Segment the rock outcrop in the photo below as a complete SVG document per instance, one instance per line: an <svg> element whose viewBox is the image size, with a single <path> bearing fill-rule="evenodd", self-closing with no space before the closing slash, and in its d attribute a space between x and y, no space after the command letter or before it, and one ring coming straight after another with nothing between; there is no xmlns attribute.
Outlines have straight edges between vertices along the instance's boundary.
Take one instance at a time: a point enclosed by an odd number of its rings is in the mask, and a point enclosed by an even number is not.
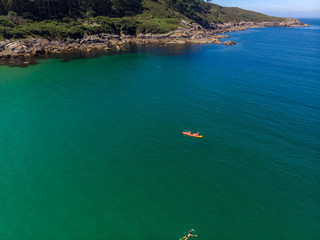
<svg viewBox="0 0 320 240"><path fill-rule="evenodd" d="M95 49L102 49L107 50L111 49L120 50L125 48L130 45L153 45L192 44L206 44L210 43L221 44L219 39L223 37L216 35L210 30L204 29L198 25L194 26L192 24L192 28L187 29L183 27L171 32L163 34L138 34L137 36L108 34L104 33L90 36L80 39L69 39L62 41L50 41L46 39L41 39L35 38L11 41L4 41L0 42L0 58L21 57L25 57L38 56L46 54L62 53L76 50L91 51Z"/></svg>
<svg viewBox="0 0 320 240"><path fill-rule="evenodd" d="M294 18L290 18L286 20L288 21L280 22L239 22L237 23L231 22L219 24L215 23L211 23L211 27L216 33L220 33L246 30L248 28L255 28L276 27L301 27L310 26Z"/></svg>

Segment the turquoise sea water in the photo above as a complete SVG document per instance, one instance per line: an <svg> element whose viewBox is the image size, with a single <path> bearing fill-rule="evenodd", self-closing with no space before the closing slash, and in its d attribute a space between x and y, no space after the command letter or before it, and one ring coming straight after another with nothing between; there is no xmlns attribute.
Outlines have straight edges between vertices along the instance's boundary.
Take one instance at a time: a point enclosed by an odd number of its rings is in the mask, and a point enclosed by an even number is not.
<svg viewBox="0 0 320 240"><path fill-rule="evenodd" d="M0 67L0 238L6 240L57 240L107 239L132 240L177 240L194 227L200 240L221 239L296 239L317 240L320 233L320 20L304 19L313 26L309 28L266 28L230 33L230 39L239 43L234 46L204 45L175 50L171 48L140 48L126 54L64 62L58 59L42 60L39 64L23 68ZM204 139L194 139L182 135L181 131L190 130L203 133Z"/></svg>

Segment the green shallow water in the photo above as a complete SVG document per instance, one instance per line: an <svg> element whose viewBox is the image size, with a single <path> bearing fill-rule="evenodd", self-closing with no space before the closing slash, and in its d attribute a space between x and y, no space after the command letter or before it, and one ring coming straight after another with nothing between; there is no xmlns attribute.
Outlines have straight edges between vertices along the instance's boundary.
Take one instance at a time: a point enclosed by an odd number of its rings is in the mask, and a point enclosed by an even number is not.
<svg viewBox="0 0 320 240"><path fill-rule="evenodd" d="M180 50L171 55L163 49L139 49L133 53L65 62L55 59L45 60L36 65L25 68L0 67L0 239L140 239L179 239L193 227L201 239L318 239L320 235L319 115L320 86L318 29L280 29L253 30L231 34L231 39L239 43L231 48L213 45L199 46ZM203 133L204 139L195 139L182 136L181 131L190 130ZM299 36L309 42L296 41ZM283 46L292 45L290 51Z"/></svg>

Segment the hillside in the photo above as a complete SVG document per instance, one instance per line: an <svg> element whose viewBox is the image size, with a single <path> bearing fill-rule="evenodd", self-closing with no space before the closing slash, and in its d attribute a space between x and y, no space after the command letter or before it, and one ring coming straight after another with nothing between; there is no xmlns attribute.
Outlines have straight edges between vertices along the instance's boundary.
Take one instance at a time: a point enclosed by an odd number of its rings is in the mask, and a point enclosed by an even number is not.
<svg viewBox="0 0 320 240"><path fill-rule="evenodd" d="M285 21L285 18L280 18L272 17L262 14L237 8L222 7L215 4L208 3L202 0L85 0L36 0L32 1L16 0L0 0L0 34L0 40L3 39L35 37L43 37L50 39L81 38L85 36L100 33L121 33L133 35L141 33L165 33L177 29L182 20L197 23L209 29L212 23L236 22L247 21L253 22L276 21Z"/></svg>
<svg viewBox="0 0 320 240"><path fill-rule="evenodd" d="M163 18L167 17L172 18L178 17L179 18L186 18L194 21L200 23L207 24L214 23L237 22L247 21L250 22L261 22L286 21L286 18L282 18L270 16L261 13L250 11L235 7L223 7L219 5L210 3L206 3L199 9L196 10L193 15L189 14L189 15L179 11L172 8L164 1L160 1L144 0L142 5L144 10L142 15L159 18Z"/></svg>

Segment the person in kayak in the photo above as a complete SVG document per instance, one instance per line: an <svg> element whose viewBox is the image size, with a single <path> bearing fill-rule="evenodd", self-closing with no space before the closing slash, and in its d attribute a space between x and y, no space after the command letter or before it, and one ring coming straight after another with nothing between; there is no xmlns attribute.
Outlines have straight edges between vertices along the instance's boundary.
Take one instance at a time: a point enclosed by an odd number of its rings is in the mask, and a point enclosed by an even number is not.
<svg viewBox="0 0 320 240"><path fill-rule="evenodd" d="M188 240L189 237L198 237L198 235L191 234L196 230L192 229L191 229L188 234L180 239L178 240Z"/></svg>
<svg viewBox="0 0 320 240"><path fill-rule="evenodd" d="M193 135L200 136L200 133L198 132Z"/></svg>
<svg viewBox="0 0 320 240"><path fill-rule="evenodd" d="M189 130L188 133L190 134L194 134Z"/></svg>

